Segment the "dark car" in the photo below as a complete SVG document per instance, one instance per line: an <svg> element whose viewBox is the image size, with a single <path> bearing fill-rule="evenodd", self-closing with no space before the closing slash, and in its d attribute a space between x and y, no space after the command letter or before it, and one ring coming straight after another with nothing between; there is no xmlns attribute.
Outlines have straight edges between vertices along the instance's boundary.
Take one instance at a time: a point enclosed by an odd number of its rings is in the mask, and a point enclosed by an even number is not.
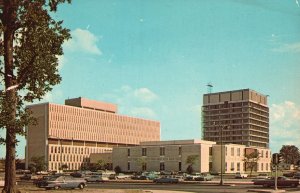
<svg viewBox="0 0 300 193"><path fill-rule="evenodd" d="M22 180L30 180L32 176L32 174L25 174L19 178Z"/></svg>
<svg viewBox="0 0 300 193"><path fill-rule="evenodd" d="M280 187L286 187L290 186L293 187L297 187L299 184L299 180L297 179L290 179L286 177L282 176L277 178L277 186ZM263 179L253 180L253 184L256 185L262 185L264 187L268 187L275 186L275 178L272 178L268 179Z"/></svg>
<svg viewBox="0 0 300 193"><path fill-rule="evenodd" d="M53 176L42 176L44 177L34 180L33 182L36 186L42 188L40 187L45 187L47 182L47 180L48 180Z"/></svg>
<svg viewBox="0 0 300 193"><path fill-rule="evenodd" d="M54 176L56 177L52 177L45 182L45 186L43 186L47 189L73 189L77 188L82 189L86 186L86 181L82 178L75 178L71 176Z"/></svg>
<svg viewBox="0 0 300 193"><path fill-rule="evenodd" d="M153 182L158 183L162 183L160 184L165 183L178 183L179 181L179 179L175 178L174 178L171 176L163 176L165 177L158 178L153 180Z"/></svg>

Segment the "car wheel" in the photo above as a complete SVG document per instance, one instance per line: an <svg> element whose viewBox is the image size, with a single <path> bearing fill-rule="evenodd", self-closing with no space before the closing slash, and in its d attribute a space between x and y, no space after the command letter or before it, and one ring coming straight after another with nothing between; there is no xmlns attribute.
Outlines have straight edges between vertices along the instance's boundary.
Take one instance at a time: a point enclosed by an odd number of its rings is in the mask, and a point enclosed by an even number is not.
<svg viewBox="0 0 300 193"><path fill-rule="evenodd" d="M78 188L81 189L83 189L84 188L84 184L79 184Z"/></svg>
<svg viewBox="0 0 300 193"><path fill-rule="evenodd" d="M56 190L60 189L60 187L58 186L54 186L55 191Z"/></svg>

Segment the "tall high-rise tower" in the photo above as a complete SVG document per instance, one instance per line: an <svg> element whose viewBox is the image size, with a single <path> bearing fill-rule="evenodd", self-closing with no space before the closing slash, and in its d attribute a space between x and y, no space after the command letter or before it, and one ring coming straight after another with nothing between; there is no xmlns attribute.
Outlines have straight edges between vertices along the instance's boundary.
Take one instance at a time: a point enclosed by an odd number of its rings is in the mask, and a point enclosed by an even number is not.
<svg viewBox="0 0 300 193"><path fill-rule="evenodd" d="M220 142L227 143L242 144L248 146L269 147L269 109L267 103L267 96L250 89L244 89L240 90L204 94L203 98L202 117L202 138L205 140Z"/></svg>

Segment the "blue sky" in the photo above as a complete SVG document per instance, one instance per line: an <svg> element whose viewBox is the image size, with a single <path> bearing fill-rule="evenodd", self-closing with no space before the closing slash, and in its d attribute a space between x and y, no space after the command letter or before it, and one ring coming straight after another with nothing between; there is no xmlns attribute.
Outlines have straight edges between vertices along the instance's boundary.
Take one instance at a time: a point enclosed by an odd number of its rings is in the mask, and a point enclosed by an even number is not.
<svg viewBox="0 0 300 193"><path fill-rule="evenodd" d="M300 90L298 84L300 80L300 9L298 1L292 0L253 0L249 1L239 0L225 0L221 1L203 0L154 0L150 1L134 0L88 0L73 0L71 5L62 5L53 16L64 21L64 26L70 28L73 38L64 44L65 55L60 57L60 71L62 78L61 84L56 86L52 92L47 94L43 100L63 104L65 99L79 96L114 103L119 106L119 113L128 115L161 121L161 140L201 138L201 113L202 97L207 91L207 82L213 83L213 92L249 88L270 96L269 100L270 112L270 146L274 153L284 144L294 144L300 148ZM18 151L20 157L24 157L23 138Z"/></svg>

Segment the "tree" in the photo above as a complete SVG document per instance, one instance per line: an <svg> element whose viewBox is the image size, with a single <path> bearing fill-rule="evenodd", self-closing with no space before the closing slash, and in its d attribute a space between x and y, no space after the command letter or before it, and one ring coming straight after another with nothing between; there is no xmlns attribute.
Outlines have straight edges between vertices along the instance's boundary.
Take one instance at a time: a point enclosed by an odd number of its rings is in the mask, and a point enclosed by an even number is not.
<svg viewBox="0 0 300 193"><path fill-rule="evenodd" d="M186 169L189 174L192 174L194 171L193 166L198 159L200 157L197 155L189 155L188 157L187 155L186 164L188 164L188 165L187 169Z"/></svg>
<svg viewBox="0 0 300 193"><path fill-rule="evenodd" d="M31 158L31 163L29 164L29 168L33 168L30 170L36 170L31 172L35 173L33 172L45 171L47 168L47 163L45 161L45 157L43 156L36 156Z"/></svg>
<svg viewBox="0 0 300 193"><path fill-rule="evenodd" d="M250 176L251 176L253 171L257 166L257 164L260 158L260 156L258 152L259 151L255 151L249 154L245 154L245 156L243 160L245 164L245 168L248 169L250 169Z"/></svg>
<svg viewBox="0 0 300 193"><path fill-rule="evenodd" d="M120 166L116 166L114 169L115 173L118 174L122 172L122 170Z"/></svg>
<svg viewBox="0 0 300 193"><path fill-rule="evenodd" d="M97 168L97 169L102 170L102 169L106 169L107 164L108 163L104 161L106 160L101 159L99 160L98 160L96 164Z"/></svg>
<svg viewBox="0 0 300 193"><path fill-rule="evenodd" d="M283 145L281 149L280 148L280 153L282 156L285 163L290 164L297 164L297 162L300 158L300 153L298 147L297 147L293 145Z"/></svg>
<svg viewBox="0 0 300 193"><path fill-rule="evenodd" d="M70 0L1 0L0 17L0 79L4 84L4 88L0 93L0 128L6 129L6 137L0 139L0 143L6 144L5 183L2 193L13 193L17 192L16 187L15 168L16 135L25 135L24 126L34 123L34 119L30 117L30 112L24 108L24 102L32 102L37 99L40 100L48 92L52 90L52 87L60 82L61 78L58 73L58 59L56 57L63 54L62 45L64 41L70 37L69 30L62 27L62 21L56 21L48 14L57 10L58 4L72 1Z"/></svg>

